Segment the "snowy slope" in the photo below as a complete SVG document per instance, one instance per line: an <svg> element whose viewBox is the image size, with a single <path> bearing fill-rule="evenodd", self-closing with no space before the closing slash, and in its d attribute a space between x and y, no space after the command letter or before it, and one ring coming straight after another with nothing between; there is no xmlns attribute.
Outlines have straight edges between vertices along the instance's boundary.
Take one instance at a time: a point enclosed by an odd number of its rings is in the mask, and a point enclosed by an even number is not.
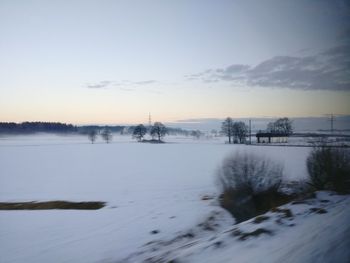
<svg viewBox="0 0 350 263"><path fill-rule="evenodd" d="M168 240L156 240L148 244L142 249L119 262L171 262L213 262L221 263L234 262L328 262L350 262L350 197L333 195L326 192L319 192L317 198L309 199L302 203L293 203L286 205L253 219L230 227L224 230L219 227L204 230L197 227L187 231L192 236L180 235L176 238ZM212 226L223 223L218 218L213 218Z"/></svg>

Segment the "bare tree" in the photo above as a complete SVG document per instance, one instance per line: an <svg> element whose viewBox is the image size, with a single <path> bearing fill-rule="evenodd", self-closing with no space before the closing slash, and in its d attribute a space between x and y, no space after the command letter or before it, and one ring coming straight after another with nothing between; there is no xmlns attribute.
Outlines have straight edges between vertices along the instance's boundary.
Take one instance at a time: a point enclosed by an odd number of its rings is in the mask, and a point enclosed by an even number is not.
<svg viewBox="0 0 350 263"><path fill-rule="evenodd" d="M160 122L155 122L153 126L151 127L150 134L152 137L153 138L157 138L159 142L162 140L167 133L167 128Z"/></svg>
<svg viewBox="0 0 350 263"><path fill-rule="evenodd" d="M267 125L267 129L266 130L271 133L273 133L277 132L277 130L275 126L275 122L269 122Z"/></svg>
<svg viewBox="0 0 350 263"><path fill-rule="evenodd" d="M198 139L202 136L202 132L199 130L193 130L192 132L191 130L191 134L190 132L191 136L192 136L197 139Z"/></svg>
<svg viewBox="0 0 350 263"><path fill-rule="evenodd" d="M222 121L222 125L221 129L222 133L228 137L230 145L232 143L232 139L234 135L234 131L233 122L232 118L228 117L227 117L223 123Z"/></svg>
<svg viewBox="0 0 350 263"><path fill-rule="evenodd" d="M267 127L267 130L270 132L282 134L288 136L292 134L293 132L292 122L289 118L285 117L284 118L280 118L274 122L269 123Z"/></svg>
<svg viewBox="0 0 350 263"><path fill-rule="evenodd" d="M217 137L218 133L219 132L215 129L212 129L211 132L212 136Z"/></svg>
<svg viewBox="0 0 350 263"><path fill-rule="evenodd" d="M137 139L138 141L142 141L142 140L144 136L147 132L147 129L144 125L140 124L138 125L134 128L134 129L132 137Z"/></svg>
<svg viewBox="0 0 350 263"><path fill-rule="evenodd" d="M241 143L245 142L245 140L247 136L248 132L248 128L246 124L243 122L234 122L233 124L233 128L234 136L238 138L239 142Z"/></svg>
<svg viewBox="0 0 350 263"><path fill-rule="evenodd" d="M97 131L95 130L90 130L88 133L88 138L91 142L92 144L96 141L97 137Z"/></svg>
<svg viewBox="0 0 350 263"><path fill-rule="evenodd" d="M106 143L109 143L112 139L112 134L110 130L111 129L106 128L102 131L101 136Z"/></svg>

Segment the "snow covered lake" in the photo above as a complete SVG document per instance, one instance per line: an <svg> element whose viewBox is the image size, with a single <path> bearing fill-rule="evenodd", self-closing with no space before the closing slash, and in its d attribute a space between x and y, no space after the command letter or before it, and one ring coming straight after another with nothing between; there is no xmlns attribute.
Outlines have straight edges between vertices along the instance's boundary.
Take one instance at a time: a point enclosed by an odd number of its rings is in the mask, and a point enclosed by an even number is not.
<svg viewBox="0 0 350 263"><path fill-rule="evenodd" d="M128 136L115 136L111 145L100 142L91 145L85 136L30 135L24 136L0 137L0 202L60 200L79 201L107 201L107 206L99 210L85 211L69 210L23 211L0 211L0 262L112 262L125 257L136 251L143 245L151 240L170 237L197 224L213 210L222 210L229 225L234 222L230 215L215 204L213 200L201 200L201 196L217 194L215 183L215 172L225 155L235 151L253 151L280 161L284 164L286 180L298 180L306 177L305 159L311 148L299 147L273 147L234 145L224 144L222 140L194 140L186 138L169 137L166 144L157 144L137 143ZM160 231L155 235L150 232L154 230Z"/></svg>

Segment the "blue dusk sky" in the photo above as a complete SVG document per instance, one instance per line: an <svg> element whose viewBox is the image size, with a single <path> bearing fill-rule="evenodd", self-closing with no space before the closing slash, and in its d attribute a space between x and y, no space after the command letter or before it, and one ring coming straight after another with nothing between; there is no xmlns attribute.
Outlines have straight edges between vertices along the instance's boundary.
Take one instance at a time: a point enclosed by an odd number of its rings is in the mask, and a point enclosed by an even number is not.
<svg viewBox="0 0 350 263"><path fill-rule="evenodd" d="M320 116L331 113L342 115L350 115L350 2L334 0L254 0L209 1L203 0L122 1L114 0L85 1L75 0L43 1L21 0L0 0L0 121L58 121L79 124L95 123L100 124L142 123L147 121L150 111L154 120L169 122L186 119L203 118L286 116L291 117Z"/></svg>

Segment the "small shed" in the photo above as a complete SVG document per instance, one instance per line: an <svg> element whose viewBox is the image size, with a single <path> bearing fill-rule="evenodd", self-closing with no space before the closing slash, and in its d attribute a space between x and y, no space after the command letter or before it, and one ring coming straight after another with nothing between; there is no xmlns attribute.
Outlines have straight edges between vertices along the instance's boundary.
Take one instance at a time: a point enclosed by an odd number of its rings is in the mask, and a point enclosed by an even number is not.
<svg viewBox="0 0 350 263"><path fill-rule="evenodd" d="M256 134L257 142L258 143L287 143L288 141L288 136L285 134L278 133L264 132L260 132Z"/></svg>

